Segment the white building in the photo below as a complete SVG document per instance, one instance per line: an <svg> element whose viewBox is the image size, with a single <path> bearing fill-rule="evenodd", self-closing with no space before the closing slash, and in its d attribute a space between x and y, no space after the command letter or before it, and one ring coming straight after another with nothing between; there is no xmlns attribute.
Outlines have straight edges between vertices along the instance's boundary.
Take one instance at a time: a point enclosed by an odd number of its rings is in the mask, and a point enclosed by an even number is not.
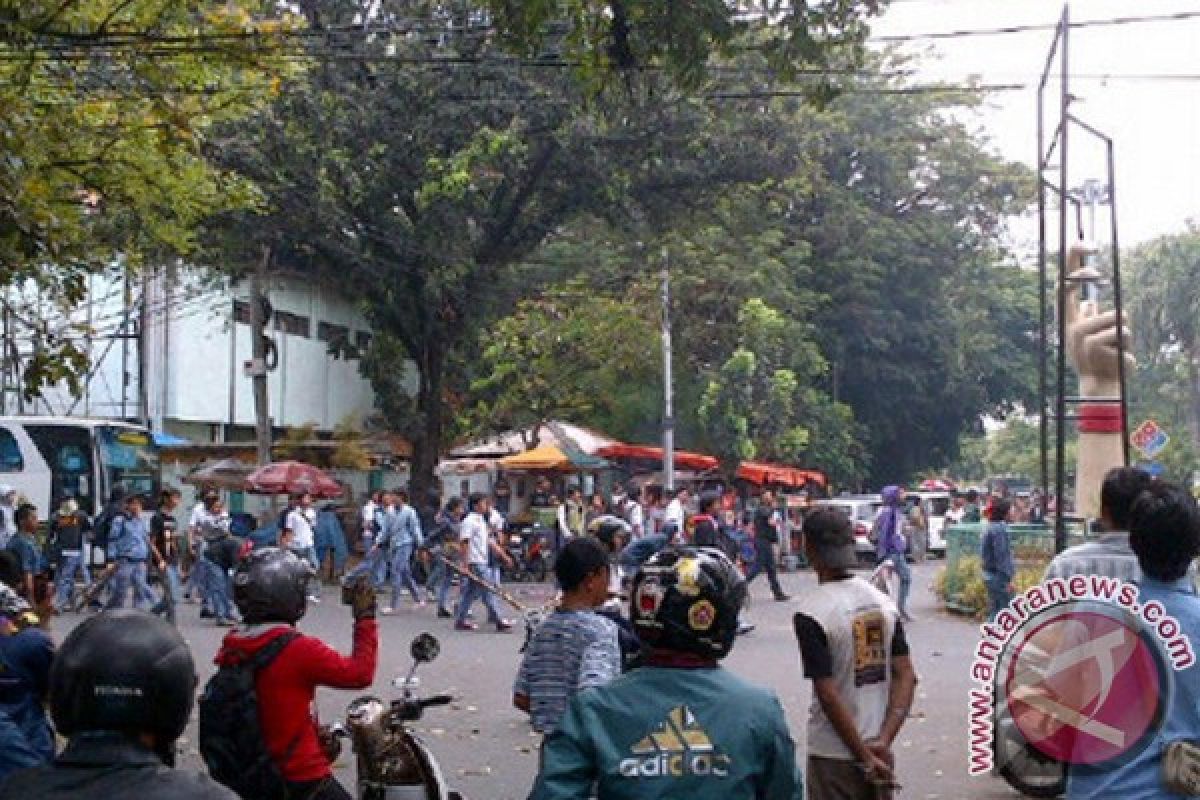
<svg viewBox="0 0 1200 800"><path fill-rule="evenodd" d="M134 277L128 290L120 276L91 278L89 299L70 315L70 323L95 332L85 343L93 367L82 396L73 396L65 386L56 387L34 402L17 409L15 393L4 393L5 413L67 414L149 421L150 427L200 443L252 440L255 416L252 381L243 370L251 355L249 288L209 277L194 270L166 268L144 278ZM371 338L370 326L352 303L329 290L294 279L276 278L267 285L274 313L268 331L277 352L277 364L268 377L269 412L275 429L312 424L327 432L346 419L363 419L374 410L374 394L368 381L361 376L356 352L364 351ZM331 345L342 345L351 357L339 357L331 353Z"/></svg>

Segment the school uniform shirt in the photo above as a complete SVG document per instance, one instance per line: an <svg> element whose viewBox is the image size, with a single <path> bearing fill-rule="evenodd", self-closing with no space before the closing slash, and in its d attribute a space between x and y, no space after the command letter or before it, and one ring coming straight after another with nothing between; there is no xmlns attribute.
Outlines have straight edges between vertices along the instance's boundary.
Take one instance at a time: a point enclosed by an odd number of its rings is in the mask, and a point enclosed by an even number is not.
<svg viewBox="0 0 1200 800"><path fill-rule="evenodd" d="M120 516L114 520L109 541L108 554L110 559L116 559L134 561L146 561L150 556L149 532L145 522L140 517Z"/></svg>
<svg viewBox="0 0 1200 800"><path fill-rule="evenodd" d="M464 543L467 549L467 560L470 565L487 566L489 559L489 550L488 543L490 534L488 522L477 512L472 512L465 517L460 528L460 541Z"/></svg>
<svg viewBox="0 0 1200 800"><path fill-rule="evenodd" d="M793 622L803 662L804 676L812 680L832 678L861 738L870 739L879 734L886 716L891 682L892 659L909 653L896 608L889 598L858 576L823 582L805 596ZM830 722L814 692L808 721L807 751L809 755L842 760L855 759Z"/></svg>
<svg viewBox="0 0 1200 800"><path fill-rule="evenodd" d="M612 621L589 610L557 610L540 625L530 641L519 669L513 691L529 698L531 723L535 731L548 734L557 729L571 697L584 689L609 683L621 673L621 659L617 627Z"/></svg>
<svg viewBox="0 0 1200 800"><path fill-rule="evenodd" d="M289 547L294 550L302 550L314 547L313 520L309 517L309 510L302 510L297 508L289 512L285 521L285 527L292 532L292 538Z"/></svg>

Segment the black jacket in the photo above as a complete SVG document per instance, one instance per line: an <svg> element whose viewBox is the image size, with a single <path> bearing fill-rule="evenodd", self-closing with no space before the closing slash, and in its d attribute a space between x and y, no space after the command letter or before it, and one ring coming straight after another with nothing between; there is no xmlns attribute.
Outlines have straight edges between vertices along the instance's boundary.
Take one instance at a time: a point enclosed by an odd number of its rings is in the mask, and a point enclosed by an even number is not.
<svg viewBox="0 0 1200 800"><path fill-rule="evenodd" d="M52 765L17 772L0 786L0 800L81 800L86 797L110 800L238 800L231 791L198 773L169 768L153 753L119 734L87 734L73 738Z"/></svg>

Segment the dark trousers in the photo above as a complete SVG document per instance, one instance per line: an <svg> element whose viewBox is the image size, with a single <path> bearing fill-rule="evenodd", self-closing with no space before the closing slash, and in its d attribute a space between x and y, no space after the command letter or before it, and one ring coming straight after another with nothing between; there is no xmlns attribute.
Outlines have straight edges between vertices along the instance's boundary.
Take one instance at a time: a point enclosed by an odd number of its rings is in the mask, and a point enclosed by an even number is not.
<svg viewBox="0 0 1200 800"><path fill-rule="evenodd" d="M331 776L320 780L308 782L288 782L288 797L297 800L354 800L353 796L334 778Z"/></svg>
<svg viewBox="0 0 1200 800"><path fill-rule="evenodd" d="M784 594L778 579L772 542L761 539L755 539L755 561L746 582L751 583L761 572L766 572L770 588L773 594L778 597Z"/></svg>

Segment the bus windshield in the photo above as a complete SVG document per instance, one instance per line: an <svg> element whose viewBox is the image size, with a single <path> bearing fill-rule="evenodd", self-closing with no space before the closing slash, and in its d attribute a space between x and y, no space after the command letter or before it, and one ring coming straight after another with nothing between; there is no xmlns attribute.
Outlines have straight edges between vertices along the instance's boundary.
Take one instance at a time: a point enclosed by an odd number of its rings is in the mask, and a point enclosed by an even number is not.
<svg viewBox="0 0 1200 800"><path fill-rule="evenodd" d="M128 494L139 494L152 497L158 492L160 477L160 456L151 436L148 432L112 426L101 426L96 429L98 450L105 482L109 491L118 486L123 487Z"/></svg>

